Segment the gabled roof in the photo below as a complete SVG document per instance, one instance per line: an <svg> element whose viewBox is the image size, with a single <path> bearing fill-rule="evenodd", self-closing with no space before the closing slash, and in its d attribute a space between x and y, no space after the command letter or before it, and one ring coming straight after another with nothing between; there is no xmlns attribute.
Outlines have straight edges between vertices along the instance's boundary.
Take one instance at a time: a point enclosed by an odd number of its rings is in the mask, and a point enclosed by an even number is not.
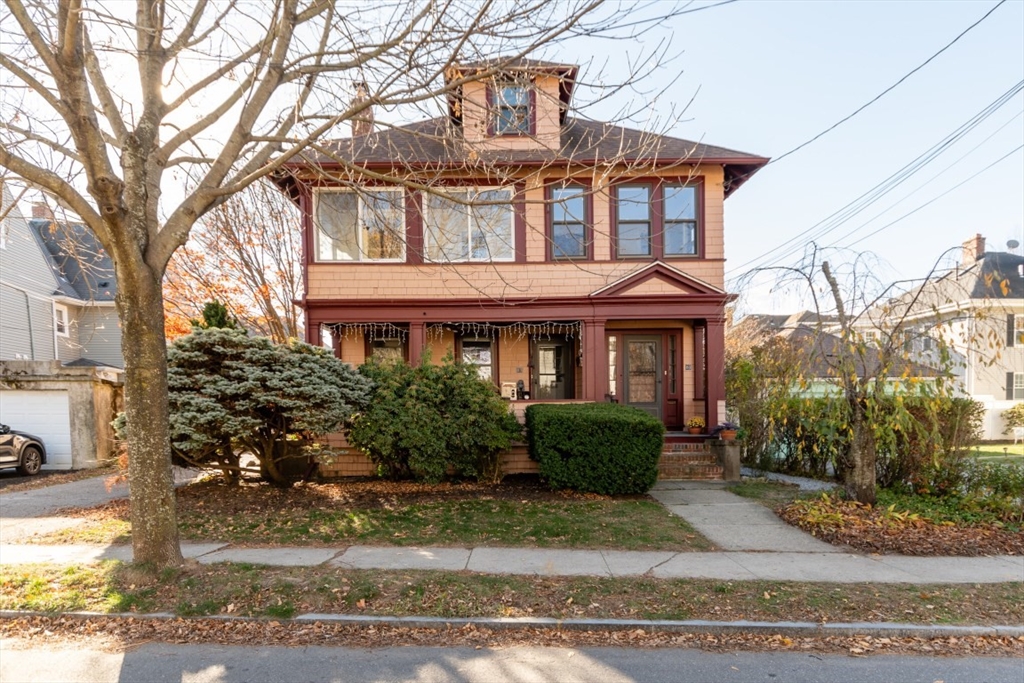
<svg viewBox="0 0 1024 683"><path fill-rule="evenodd" d="M54 294L84 301L113 301L116 294L116 282L113 262L90 230L81 224L60 222L44 219L33 219L28 222L35 238L39 241L43 254L48 260L58 285Z"/></svg>
<svg viewBox="0 0 1024 683"><path fill-rule="evenodd" d="M722 164L725 171L725 193L727 197L770 159L743 152L674 137L654 134L610 124L567 117L561 132L561 147L557 150L540 148L525 150L469 150L463 139L461 127L454 125L448 116L428 120L381 130L353 138L345 138L326 143L320 152L305 155L304 161L290 163L291 167L313 166L329 170L347 164L364 167L462 169L468 172L483 172L494 166L550 166L589 165L620 162L638 166L655 166L662 171L677 166L693 164Z"/></svg>
<svg viewBox="0 0 1024 683"><path fill-rule="evenodd" d="M989 252L982 254L974 263L962 264L938 277L930 280L890 302L887 307L900 314L901 308L913 303L913 313L931 313L936 309L944 306L983 301L1017 303L1024 300L1024 256L1006 252Z"/></svg>
<svg viewBox="0 0 1024 683"><path fill-rule="evenodd" d="M712 295L721 296L726 294L724 291L659 261L655 261L606 286L591 293L591 297L675 295Z"/></svg>
<svg viewBox="0 0 1024 683"><path fill-rule="evenodd" d="M786 340L795 348L801 350L800 361L802 371L808 377L837 379L836 371L828 359L837 357L842 350L843 341L836 335L804 326L799 326L781 331L778 336ZM940 377L947 373L935 368L903 358L896 358L886 372L887 377L913 376L918 377ZM855 366L858 377L874 377L882 367L880 350L869 345L861 345L856 353Z"/></svg>

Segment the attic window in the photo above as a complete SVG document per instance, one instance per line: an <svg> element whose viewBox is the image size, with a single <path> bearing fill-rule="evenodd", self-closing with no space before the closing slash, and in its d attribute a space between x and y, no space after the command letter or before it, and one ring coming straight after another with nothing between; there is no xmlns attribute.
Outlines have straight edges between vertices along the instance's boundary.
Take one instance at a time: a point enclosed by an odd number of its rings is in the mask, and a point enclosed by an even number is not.
<svg viewBox="0 0 1024 683"><path fill-rule="evenodd" d="M498 84L492 93L492 105L494 114L493 131L494 135L522 135L531 133L531 90L526 84L505 82Z"/></svg>

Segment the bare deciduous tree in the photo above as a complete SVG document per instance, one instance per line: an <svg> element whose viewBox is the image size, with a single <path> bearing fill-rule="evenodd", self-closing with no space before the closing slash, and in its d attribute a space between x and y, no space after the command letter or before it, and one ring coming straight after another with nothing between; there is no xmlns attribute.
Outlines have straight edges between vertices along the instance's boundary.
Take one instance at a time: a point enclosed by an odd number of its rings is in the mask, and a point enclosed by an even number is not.
<svg viewBox="0 0 1024 683"><path fill-rule="evenodd" d="M473 80L493 76L502 63L445 80L455 64L499 55L513 59L574 36L637 37L680 8L649 2L639 7L597 0L474 2L467 0L392 0L379 3L354 3L330 0L207 1L139 0L135 3L110 0L6 0L0 14L5 39L0 46L0 166L53 195L87 225L113 259L119 284L117 302L123 336L134 559L160 566L181 562L168 442L166 354L162 284L169 261L186 240L196 221L259 179L273 173L341 123L366 116L371 106L384 111L431 102ZM338 100L356 81L372 84L368 96L347 102ZM635 58L644 70L665 54L663 45ZM615 88L605 83L596 97L608 97ZM636 82L637 70L623 80Z"/></svg>
<svg viewBox="0 0 1024 683"><path fill-rule="evenodd" d="M302 297L300 246L300 219L296 207L282 193L264 181L252 185L205 215L193 229L188 242L174 254L168 266L164 292L168 317L187 321L198 318L205 304L214 300L222 302L247 329L280 343L302 338L300 313L294 302Z"/></svg>

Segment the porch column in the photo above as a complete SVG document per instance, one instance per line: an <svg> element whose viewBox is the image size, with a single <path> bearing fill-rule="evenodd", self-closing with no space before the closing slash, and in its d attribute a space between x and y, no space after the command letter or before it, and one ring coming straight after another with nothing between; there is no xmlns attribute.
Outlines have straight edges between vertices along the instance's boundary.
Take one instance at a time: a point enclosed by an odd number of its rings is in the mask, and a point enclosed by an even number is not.
<svg viewBox="0 0 1024 683"><path fill-rule="evenodd" d="M409 355L410 365L417 366L420 362L423 350L426 344L425 323L421 322L410 322L409 333Z"/></svg>
<svg viewBox="0 0 1024 683"><path fill-rule="evenodd" d="M706 405L708 428L710 429L725 419L724 413L720 415L719 403L725 401L725 351L724 347L725 325L724 321L708 319L706 325L706 354L707 384L706 389L707 401Z"/></svg>
<svg viewBox="0 0 1024 683"><path fill-rule="evenodd" d="M320 337L320 321L314 318L307 309L304 313L305 320L304 324L305 342L314 346L321 346L322 344Z"/></svg>
<svg viewBox="0 0 1024 683"><path fill-rule="evenodd" d="M583 330L582 358L583 368L583 394L582 399L599 402L605 401L608 390L608 372L607 343L605 337L605 321L584 321Z"/></svg>

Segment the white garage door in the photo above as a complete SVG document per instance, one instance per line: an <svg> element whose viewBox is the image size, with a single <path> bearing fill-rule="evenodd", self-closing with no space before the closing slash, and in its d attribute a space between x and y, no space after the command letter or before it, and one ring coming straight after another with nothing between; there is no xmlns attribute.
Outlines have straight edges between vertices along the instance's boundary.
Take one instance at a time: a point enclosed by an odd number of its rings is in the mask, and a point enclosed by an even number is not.
<svg viewBox="0 0 1024 683"><path fill-rule="evenodd" d="M24 431L41 438L47 451L47 462L43 469L70 469L72 464L68 394L64 391L46 391L4 390L0 393L0 423L8 425L15 430Z"/></svg>

